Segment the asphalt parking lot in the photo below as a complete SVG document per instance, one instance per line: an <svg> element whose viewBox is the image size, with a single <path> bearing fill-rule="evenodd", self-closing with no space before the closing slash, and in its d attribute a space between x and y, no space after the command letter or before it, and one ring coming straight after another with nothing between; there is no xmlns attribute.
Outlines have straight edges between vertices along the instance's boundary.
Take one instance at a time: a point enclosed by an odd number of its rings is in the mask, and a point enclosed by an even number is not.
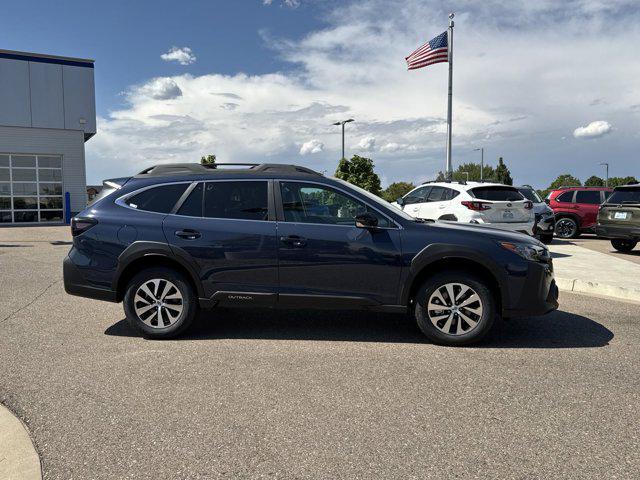
<svg viewBox="0 0 640 480"><path fill-rule="evenodd" d="M47 479L371 478L636 478L640 467L640 317L637 304L562 293L560 310L546 316L499 323L486 342L472 348L449 348L430 345L410 322L401 316L344 312L228 311L201 316L193 330L183 339L157 342L140 339L125 325L122 306L67 296L61 282L61 260L69 249L67 228L0 229L0 261L3 283L0 295L0 400L28 424Z"/></svg>

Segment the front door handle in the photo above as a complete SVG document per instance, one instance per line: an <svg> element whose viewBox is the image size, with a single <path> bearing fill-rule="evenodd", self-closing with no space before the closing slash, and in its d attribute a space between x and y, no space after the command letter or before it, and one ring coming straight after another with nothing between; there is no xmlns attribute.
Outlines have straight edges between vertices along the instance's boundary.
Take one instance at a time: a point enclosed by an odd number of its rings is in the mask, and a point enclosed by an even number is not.
<svg viewBox="0 0 640 480"><path fill-rule="evenodd" d="M301 248L305 247L307 243L305 238L295 235L292 235L288 236L282 236L280 237L280 241L295 248Z"/></svg>
<svg viewBox="0 0 640 480"><path fill-rule="evenodd" d="M200 232L190 229L186 229L184 230L180 230L175 232L175 235L178 237L189 240L194 240L200 238L201 236Z"/></svg>

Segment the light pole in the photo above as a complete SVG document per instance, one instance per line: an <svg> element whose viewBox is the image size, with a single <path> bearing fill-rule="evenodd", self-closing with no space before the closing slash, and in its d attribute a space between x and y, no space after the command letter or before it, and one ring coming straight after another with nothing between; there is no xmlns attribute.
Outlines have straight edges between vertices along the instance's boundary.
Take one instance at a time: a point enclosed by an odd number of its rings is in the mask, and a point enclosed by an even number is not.
<svg viewBox="0 0 640 480"><path fill-rule="evenodd" d="M481 183L483 180L483 176L484 160L484 149L485 148L482 147L474 149L474 151L480 151L481 153L481 165L480 179Z"/></svg>
<svg viewBox="0 0 640 480"><path fill-rule="evenodd" d="M333 125L340 126L342 127L342 157L340 158L345 158L345 124L348 123L355 121L351 118L346 120L340 121L333 123Z"/></svg>
<svg viewBox="0 0 640 480"><path fill-rule="evenodd" d="M606 167L606 174L605 183L605 187L608 187L609 175L609 164L605 162L599 164Z"/></svg>

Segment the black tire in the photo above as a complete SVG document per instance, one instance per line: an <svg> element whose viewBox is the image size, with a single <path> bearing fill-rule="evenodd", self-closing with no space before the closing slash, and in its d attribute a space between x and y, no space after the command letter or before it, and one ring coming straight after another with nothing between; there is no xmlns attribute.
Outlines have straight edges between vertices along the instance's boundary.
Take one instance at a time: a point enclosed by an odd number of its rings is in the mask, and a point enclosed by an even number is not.
<svg viewBox="0 0 640 480"><path fill-rule="evenodd" d="M633 240L619 239L615 239L611 240L612 247L621 252L629 252L634 249L638 242Z"/></svg>
<svg viewBox="0 0 640 480"><path fill-rule="evenodd" d="M481 340L490 330L497 314L496 303L487 282L481 278L462 271L454 270L437 274L426 280L419 288L415 299L414 314L418 327L434 343L451 346L461 346L470 344ZM472 320L476 320L476 325L472 326L464 320L460 325L462 317L452 313L453 317L450 322L446 312L444 317L437 318L443 313L437 314L438 310L428 309L428 303L430 299L435 302L438 298L432 299L438 290L447 307L447 298L443 295L447 284L461 284L472 290L479 298L481 310L481 315L470 313L469 307L479 310L476 302L472 302L466 307L462 307L460 311ZM466 299L472 297L463 292L463 287L454 288L454 295L460 304L464 304ZM449 321L449 333L442 329L447 327ZM457 333L459 323L462 333Z"/></svg>
<svg viewBox="0 0 640 480"><path fill-rule="evenodd" d="M551 244L553 239L553 233L543 233L539 235L540 239L541 242L545 244Z"/></svg>
<svg viewBox="0 0 640 480"><path fill-rule="evenodd" d="M134 276L128 284L123 303L125 314L129 324L146 338L155 339L163 339L176 337L186 330L192 323L197 313L198 307L197 297L191 285L184 275L170 268L162 267L146 269ZM153 317L156 307L152 307L140 317L136 311L136 307L143 309L154 303L156 297L149 298L144 291L139 290L146 284L148 290L154 290L152 280L160 280L159 285L154 294L161 290L159 297L164 293L163 304L167 307L162 307L160 315L162 319L163 327L158 326L158 313L155 311L155 326ZM176 299L177 295L181 296L181 310L177 313ZM140 295L136 302L136 294ZM175 289L171 288L171 283Z"/></svg>
<svg viewBox="0 0 640 480"><path fill-rule="evenodd" d="M580 229L578 223L574 218L568 217L562 217L557 220L555 229L555 233L557 237L567 239L573 239L579 237L580 233Z"/></svg>

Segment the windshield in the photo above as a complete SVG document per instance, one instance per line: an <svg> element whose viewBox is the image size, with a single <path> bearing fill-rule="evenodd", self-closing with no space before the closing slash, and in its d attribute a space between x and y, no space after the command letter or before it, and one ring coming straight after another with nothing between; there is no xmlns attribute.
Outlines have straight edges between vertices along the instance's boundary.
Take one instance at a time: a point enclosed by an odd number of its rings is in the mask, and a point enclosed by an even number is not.
<svg viewBox="0 0 640 480"><path fill-rule="evenodd" d="M532 189L526 188L519 188L518 191L528 200L529 200L534 203L540 203L543 201L542 200L536 191Z"/></svg>
<svg viewBox="0 0 640 480"><path fill-rule="evenodd" d="M361 194L366 197L373 202L378 205L387 208L404 219L410 221L416 221L416 219L407 214L399 208L395 207L391 204L383 199L370 192L350 183L337 178L332 178L332 179L359 192Z"/></svg>
<svg viewBox="0 0 640 480"><path fill-rule="evenodd" d="M640 188L636 189L625 189L615 190L611 195L606 201L606 203L620 204L625 203L640 203Z"/></svg>
<svg viewBox="0 0 640 480"><path fill-rule="evenodd" d="M482 200L497 201L519 201L524 200L523 196L515 187L502 186L484 186L471 189L470 192L477 198Z"/></svg>

